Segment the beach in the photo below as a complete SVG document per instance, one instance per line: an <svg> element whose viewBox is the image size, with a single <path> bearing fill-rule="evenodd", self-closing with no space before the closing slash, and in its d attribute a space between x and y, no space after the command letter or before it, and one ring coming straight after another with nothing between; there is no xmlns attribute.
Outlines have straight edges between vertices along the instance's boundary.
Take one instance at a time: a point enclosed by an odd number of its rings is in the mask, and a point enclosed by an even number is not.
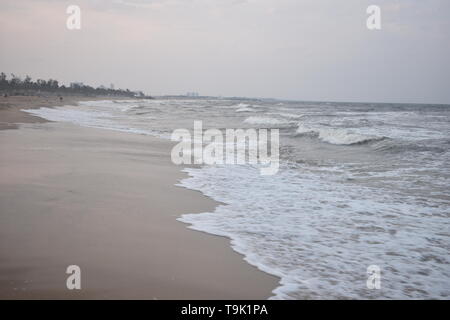
<svg viewBox="0 0 450 320"><path fill-rule="evenodd" d="M187 229L187 225L176 220L181 214L208 212L220 204L197 192L175 185L187 175L170 161L171 142L145 135L82 127L67 123L52 122L24 113L19 110L69 104L93 98L66 98L60 102L58 98L26 97L2 97L0 108L0 217L0 299L265 299L272 296L271 292L278 284L279 279L260 271L243 260L242 256L231 249L229 239ZM68 290L66 286L66 267L77 264L81 269L81 290Z"/></svg>
<svg viewBox="0 0 450 320"><path fill-rule="evenodd" d="M449 108L445 105L423 105L348 103L308 102L212 98L160 97L156 99L139 99L107 97L85 98L1 97L0 167L0 298L176 299L448 299L448 280L448 210L449 152L448 141ZM258 165L247 164L176 166L171 162L172 134L178 128L191 129L196 120L202 120L203 128L280 129L280 167L275 175L262 175ZM67 268L70 264L81 267L81 290L66 290ZM382 271L382 290L372 290L367 284L368 267Z"/></svg>
<svg viewBox="0 0 450 320"><path fill-rule="evenodd" d="M281 304L277 300L450 300L450 43L449 1L363 1L359 0L335 1L169 1L165 0L75 1L1 0L0 5L0 277L0 299L120 300L125 299L184 300L178 303L153 303L157 309L183 316L259 315L265 306L270 317L299 311L298 303ZM232 301L226 304L202 300Z"/></svg>

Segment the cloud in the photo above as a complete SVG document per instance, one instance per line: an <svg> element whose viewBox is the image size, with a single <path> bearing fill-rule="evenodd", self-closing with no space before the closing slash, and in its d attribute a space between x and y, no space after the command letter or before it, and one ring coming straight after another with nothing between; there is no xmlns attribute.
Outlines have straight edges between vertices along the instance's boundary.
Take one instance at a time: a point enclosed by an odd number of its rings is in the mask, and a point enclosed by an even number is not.
<svg viewBox="0 0 450 320"><path fill-rule="evenodd" d="M154 93L176 93L192 91L215 95L263 96L313 100L418 101L450 101L450 94L445 86L450 80L450 43L450 27L446 15L450 8L449 0L377 0L382 10L382 31L372 32L366 29L366 8L373 1L365 0L248 0L244 1L220 0L76 0L82 11L82 30L72 33L65 28L66 8L73 0L1 0L0 5L0 70L39 77L51 77L67 81L83 81L94 84L107 84L113 81L118 86L134 88Z"/></svg>
<svg viewBox="0 0 450 320"><path fill-rule="evenodd" d="M179 1L157 0L135 0L131 1L125 0L114 0L114 3L117 4L126 6L130 6L136 8L159 8L178 4L180 3Z"/></svg>

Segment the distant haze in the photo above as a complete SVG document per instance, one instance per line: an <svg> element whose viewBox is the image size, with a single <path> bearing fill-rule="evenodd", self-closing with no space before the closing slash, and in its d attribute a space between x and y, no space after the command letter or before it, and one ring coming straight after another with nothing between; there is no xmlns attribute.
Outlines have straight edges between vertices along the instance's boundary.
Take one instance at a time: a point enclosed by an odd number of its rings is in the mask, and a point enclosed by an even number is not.
<svg viewBox="0 0 450 320"><path fill-rule="evenodd" d="M81 81L91 85L103 85L140 90L153 95L199 92L200 95L262 97L307 100L387 102L450 103L450 1L446 0L246 0L24 0L0 0L0 71L35 78L53 78L65 83ZM380 6L382 11L382 30L372 32L366 28L367 7L372 4ZM81 7L81 30L67 30L66 25L66 7L74 4Z"/></svg>

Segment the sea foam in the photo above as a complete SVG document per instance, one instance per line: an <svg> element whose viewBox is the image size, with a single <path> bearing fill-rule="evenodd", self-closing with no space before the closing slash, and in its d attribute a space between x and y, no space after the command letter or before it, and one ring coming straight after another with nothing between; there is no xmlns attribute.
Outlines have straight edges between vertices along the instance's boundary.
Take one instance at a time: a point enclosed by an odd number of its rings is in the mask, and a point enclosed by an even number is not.
<svg viewBox="0 0 450 320"><path fill-rule="evenodd" d="M274 118L268 117L259 117L253 116L255 117L249 117L243 121L245 123L257 125L263 125L274 126L287 124L290 122Z"/></svg>
<svg viewBox="0 0 450 320"><path fill-rule="evenodd" d="M438 247L429 247L428 234L421 232L424 227L433 235L435 241L445 241L445 217L435 216L426 220L421 219L422 214L429 216L441 212L442 208L423 207L412 201L394 197L388 197L380 190L363 187L358 188L338 182L337 177L342 174L336 169L331 177L328 171L319 174L306 171L293 171L285 167L275 176L267 177L261 176L256 167L242 165L184 169L191 177L181 182L181 186L200 191L212 198L223 203L212 212L197 214L185 214L178 220L191 224L192 229L229 237L234 250L244 255L246 261L266 272L281 277L280 286L273 291L272 299L362 299L387 298L394 299L428 297L445 298L450 296L450 286L439 280L449 276L450 271ZM367 275L366 270L369 265L378 265L383 271L383 290L369 290L366 286Z"/></svg>
<svg viewBox="0 0 450 320"><path fill-rule="evenodd" d="M377 141L383 139L384 137L354 133L347 129L337 128L311 128L307 126L300 124L296 132L299 136L303 135L307 135L315 137L323 141L331 144L342 145L349 145L365 143L372 141Z"/></svg>

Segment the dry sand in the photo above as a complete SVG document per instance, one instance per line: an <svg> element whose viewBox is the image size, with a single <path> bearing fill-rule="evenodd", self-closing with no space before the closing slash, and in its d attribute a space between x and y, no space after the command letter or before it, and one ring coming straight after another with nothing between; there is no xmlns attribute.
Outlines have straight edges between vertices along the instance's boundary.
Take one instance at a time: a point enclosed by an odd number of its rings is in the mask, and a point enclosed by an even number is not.
<svg viewBox="0 0 450 320"><path fill-rule="evenodd" d="M171 143L153 137L82 127L60 123L32 123L41 119L27 115L21 118L20 108L11 103L9 107L0 109L0 120L5 128L14 128L16 122L29 123L21 125L18 130L0 130L0 299L20 299L24 298L39 299L61 298L124 299L262 299L271 296L271 292L277 285L278 279L262 272L245 262L242 257L230 248L228 239L190 230L175 219L182 213L202 212L211 210L218 204L197 192L173 185L185 176L170 160ZM80 265L82 274L82 290L69 291L66 287L66 267L73 264ZM27 107L38 106L43 102L29 98Z"/></svg>

